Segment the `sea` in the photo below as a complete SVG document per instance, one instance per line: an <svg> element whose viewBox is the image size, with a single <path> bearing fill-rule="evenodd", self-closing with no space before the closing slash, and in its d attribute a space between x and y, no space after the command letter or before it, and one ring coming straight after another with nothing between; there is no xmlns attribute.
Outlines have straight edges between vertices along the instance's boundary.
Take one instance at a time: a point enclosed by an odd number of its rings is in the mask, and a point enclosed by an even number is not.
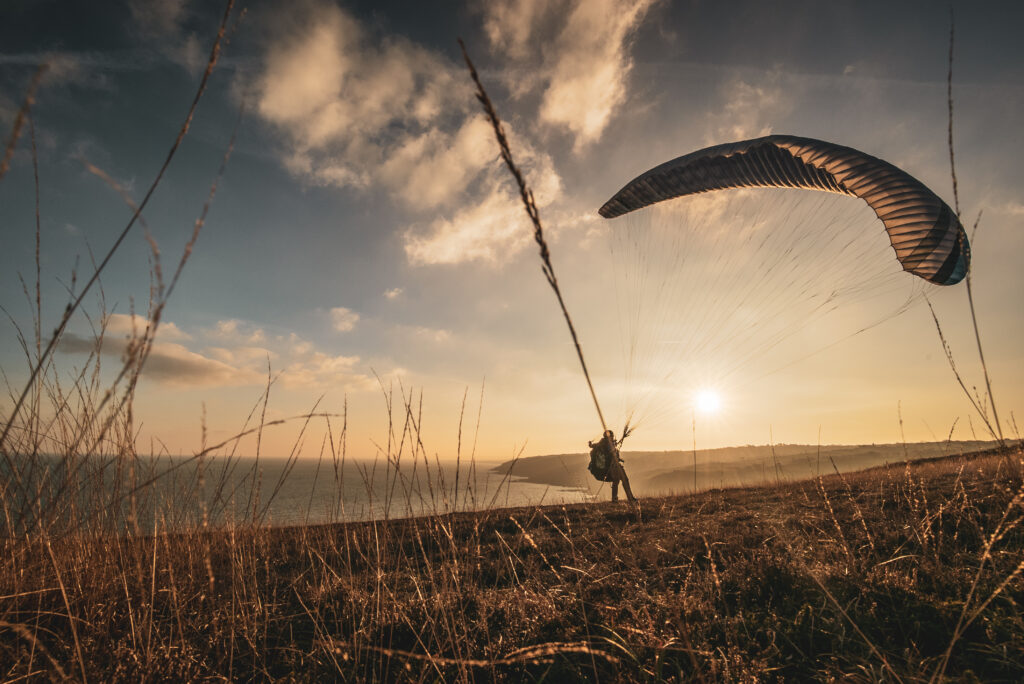
<svg viewBox="0 0 1024 684"><path fill-rule="evenodd" d="M231 478L241 492L251 491L252 473L257 472L259 498L264 500L254 508L261 522L272 525L314 524L332 522L396 518L492 508L591 501L592 495L583 489L553 486L528 482L524 478L507 476L495 470L501 461L478 461L466 464L443 463L389 464L385 461L348 461L336 470L332 462L296 461L289 469L284 459L267 460L260 464L240 462ZM210 485L203 486L210 496ZM243 509L235 505L236 514ZM248 467L249 475L241 474Z"/></svg>
<svg viewBox="0 0 1024 684"><path fill-rule="evenodd" d="M494 508L591 501L593 494L581 488L539 484L496 471L499 461L441 462L389 462L384 459L311 460L304 459L165 456L153 459L82 458L74 462L46 456L15 465L19 472L0 464L0 476L5 490L4 522L8 529L30 529L40 519L55 527L147 532L203 526L241 525L290 526L400 518Z"/></svg>

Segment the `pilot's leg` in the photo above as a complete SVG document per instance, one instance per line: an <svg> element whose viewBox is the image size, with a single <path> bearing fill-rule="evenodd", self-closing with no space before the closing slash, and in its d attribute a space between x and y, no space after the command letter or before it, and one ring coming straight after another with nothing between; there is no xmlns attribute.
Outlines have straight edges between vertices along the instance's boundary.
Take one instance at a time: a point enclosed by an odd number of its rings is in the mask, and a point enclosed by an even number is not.
<svg viewBox="0 0 1024 684"><path fill-rule="evenodd" d="M627 476L623 468L620 468L623 486L628 502L635 502L635 498L631 490L630 484Z"/></svg>

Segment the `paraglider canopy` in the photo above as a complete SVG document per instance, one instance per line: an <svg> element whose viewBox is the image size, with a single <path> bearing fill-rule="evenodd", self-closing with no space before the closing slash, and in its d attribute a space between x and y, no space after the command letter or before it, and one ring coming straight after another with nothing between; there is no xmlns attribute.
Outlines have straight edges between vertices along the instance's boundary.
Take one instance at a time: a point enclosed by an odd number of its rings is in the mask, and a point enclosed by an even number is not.
<svg viewBox="0 0 1024 684"><path fill-rule="evenodd" d="M904 270L935 284L952 286L966 276L970 263L970 249L965 231L954 211L925 185L894 165L855 149L819 140L786 135L771 136L713 146L674 159L649 170L631 181L602 206L598 213L605 218L613 218L667 199L722 189L750 187L801 188L855 196L865 201L883 223L897 257Z"/></svg>
<svg viewBox="0 0 1024 684"><path fill-rule="evenodd" d="M780 387L768 377L787 378L793 366L846 340L872 329L910 309L930 288L955 284L965 278L971 265L968 238L955 212L929 188L893 164L848 147L804 137L775 135L703 148L654 167L630 181L600 208L600 215L611 220L595 233L608 247L607 262L588 261L594 302L608 303L583 334L595 352L604 385L614 383L622 399L621 414L633 428L643 424L645 437L662 428L668 434L684 415L700 414L705 424L744 420ZM728 411L705 411L708 387L727 397ZM614 352L619 347L621 363L600 363Z"/></svg>

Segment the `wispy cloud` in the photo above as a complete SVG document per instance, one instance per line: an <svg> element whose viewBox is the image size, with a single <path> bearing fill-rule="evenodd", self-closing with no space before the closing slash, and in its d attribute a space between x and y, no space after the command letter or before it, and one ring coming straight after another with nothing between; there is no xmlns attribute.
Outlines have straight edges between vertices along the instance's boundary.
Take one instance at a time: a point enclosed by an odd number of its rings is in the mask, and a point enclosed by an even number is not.
<svg viewBox="0 0 1024 684"><path fill-rule="evenodd" d="M511 58L522 59L529 57L531 50L531 40L542 24L542 20L554 10L555 3L548 0L494 0L485 5L484 28L492 47L497 51Z"/></svg>
<svg viewBox="0 0 1024 684"><path fill-rule="evenodd" d="M134 314L111 314L106 320L106 329L108 336L125 336L143 333L151 323L147 318ZM160 341L169 342L178 342L190 340L192 336L182 331L174 322L162 322L157 329L157 336Z"/></svg>
<svg viewBox="0 0 1024 684"><path fill-rule="evenodd" d="M279 373L282 385L305 390L334 388L354 391L372 387L372 379L365 371L361 357L355 354L339 354L320 348L312 342L293 332L285 334L269 334L260 326L235 319L219 321L214 329L206 331L207 338L220 343L202 348L203 354L223 362L265 382L269 361L272 373ZM351 330L359 319L358 313L338 306L329 313L336 330Z"/></svg>
<svg viewBox="0 0 1024 684"><path fill-rule="evenodd" d="M652 0L581 0L572 12L558 42L563 47L552 61L550 78L541 107L541 118L546 122L567 127L574 135L577 149L599 139L615 111L625 100L627 78L633 64L627 53L626 41L652 4Z"/></svg>
<svg viewBox="0 0 1024 684"><path fill-rule="evenodd" d="M629 54L629 40L653 4L653 0L569 0L565 2L541 2L537 0L504 0L488 4L485 14L485 28L492 47L496 52L520 66L535 61L533 55L542 55L541 64L534 69L521 69L507 79L514 92L522 94L538 88L542 91L540 118L542 122L568 130L574 137L574 147L578 151L599 139L616 111L624 103L632 60ZM560 26L555 36L550 35L551 25Z"/></svg>
<svg viewBox="0 0 1024 684"><path fill-rule="evenodd" d="M338 332L348 332L353 330L360 319L360 315L356 312L346 307L335 307L330 310L330 316L333 329Z"/></svg>
<svg viewBox="0 0 1024 684"><path fill-rule="evenodd" d="M995 208L995 212L1003 213L1015 217L1024 216L1024 205L1016 201L1009 201Z"/></svg>
<svg viewBox="0 0 1024 684"><path fill-rule="evenodd" d="M755 81L750 77L734 77L723 84L719 93L723 101L721 108L709 115L706 141L709 145L764 136L773 133L773 122L784 119L792 110L792 103L796 97L793 91L794 85L788 83L788 90L784 90L783 75L780 71L768 71Z"/></svg>
<svg viewBox="0 0 1024 684"><path fill-rule="evenodd" d="M148 46L154 47L164 56L194 74L198 73L207 61L203 48L195 32L185 31L185 23L189 16L189 0L129 0L128 7L138 34Z"/></svg>
<svg viewBox="0 0 1024 684"><path fill-rule="evenodd" d="M410 262L421 264L456 264L469 261L503 261L508 254L517 252L528 243L530 237L521 206L500 188L494 188L483 201L457 211L449 218L439 218L430 223L427 231L417 230L408 232L405 237L405 250Z"/></svg>
<svg viewBox="0 0 1024 684"><path fill-rule="evenodd" d="M74 52L58 50L47 50L43 51L0 54L0 67L6 66L23 67L34 70L43 65L47 66L42 82L43 91L69 84L82 85L107 91L110 87L107 77L99 72L116 70L120 71L139 70L150 67L149 60L138 60L126 59L121 55L93 52ZM0 95L0 117L4 114L4 97Z"/></svg>
<svg viewBox="0 0 1024 684"><path fill-rule="evenodd" d="M177 32L186 16L186 6L189 0L129 0L128 7L132 18L137 28L148 34L168 34Z"/></svg>
<svg viewBox="0 0 1024 684"><path fill-rule="evenodd" d="M266 342L266 335L263 329L236 319L224 319L217 322L212 330L206 331L207 335L224 342L234 345L258 345Z"/></svg>
<svg viewBox="0 0 1024 684"><path fill-rule="evenodd" d="M364 371L362 358L355 354L340 354L325 350L295 333L268 335L262 327L235 319L226 319L209 328L186 332L172 322L162 322L142 373L142 379L172 387L211 387L256 386L266 383L268 370L279 376L283 386L306 390L336 388L353 391L373 387L372 378ZM103 357L123 359L133 334L141 335L147 323L145 318L114 314L109 319L101 347L92 337L69 333L63 336L58 349L63 354L87 354L99 350ZM359 315L339 307L333 311L346 311L357 320ZM344 324L346 316L338 316Z"/></svg>
<svg viewBox="0 0 1024 684"><path fill-rule="evenodd" d="M150 70L170 60L194 74L198 73L206 63L209 46L202 43L196 33L185 28L192 13L189 0L128 0L127 5L133 35L137 38L138 48L101 51L89 50L71 51L59 49L0 54L0 65L32 67L48 64L45 84L51 87L67 83L74 83L107 89L112 86L103 72L125 72Z"/></svg>
<svg viewBox="0 0 1024 684"><path fill-rule="evenodd" d="M413 330L414 335L421 339L436 343L443 343L448 342L452 336L451 330L420 326L416 326Z"/></svg>
<svg viewBox="0 0 1024 684"><path fill-rule="evenodd" d="M305 390L313 389L340 388L353 391L375 389L374 379L362 371L363 362L359 356L334 355L322 352L313 352L305 357L295 360L283 371L281 378L284 385Z"/></svg>
<svg viewBox="0 0 1024 684"><path fill-rule="evenodd" d="M143 378L175 386L228 386L254 384L259 382L259 376L248 371L191 351L181 344L156 341L153 345L144 367ZM58 347L61 352L71 354L90 353L96 349L96 340L65 332ZM128 346L128 338L114 336L104 340L100 348L101 355L119 359L123 358Z"/></svg>
<svg viewBox="0 0 1024 684"><path fill-rule="evenodd" d="M405 253L413 264L455 264L478 261L501 264L507 262L531 242L532 228L522 208L520 197L513 189L504 168L493 162L479 177L477 196L429 222L426 227L417 224L405 232ZM540 152L510 125L504 127L519 164L529 180L537 206L543 209L551 207L562 194L562 182L550 157Z"/></svg>

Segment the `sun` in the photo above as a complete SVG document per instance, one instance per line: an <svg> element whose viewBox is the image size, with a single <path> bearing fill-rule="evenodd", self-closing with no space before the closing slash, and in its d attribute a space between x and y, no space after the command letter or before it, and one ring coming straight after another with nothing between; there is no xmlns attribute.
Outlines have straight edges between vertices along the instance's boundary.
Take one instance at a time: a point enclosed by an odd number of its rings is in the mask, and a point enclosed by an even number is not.
<svg viewBox="0 0 1024 684"><path fill-rule="evenodd" d="M702 413L709 414L717 413L721 407L721 397L716 391L708 389L704 389L697 392L695 399L695 405L698 411Z"/></svg>

